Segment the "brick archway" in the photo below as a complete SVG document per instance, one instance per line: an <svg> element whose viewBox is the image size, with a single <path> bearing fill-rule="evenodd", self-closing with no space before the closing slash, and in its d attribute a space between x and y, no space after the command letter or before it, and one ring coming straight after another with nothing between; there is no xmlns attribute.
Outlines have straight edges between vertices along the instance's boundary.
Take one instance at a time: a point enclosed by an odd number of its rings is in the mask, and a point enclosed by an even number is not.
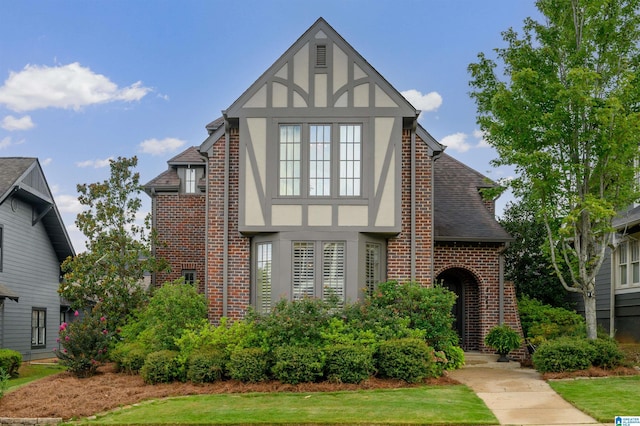
<svg viewBox="0 0 640 426"><path fill-rule="evenodd" d="M481 349L481 338L480 315L479 308L480 304L479 285L478 280L472 272L466 269L460 268L449 268L442 271L437 275L436 280L459 296L452 310L455 318L454 328L456 329L460 338L460 346L466 351L476 351Z"/></svg>

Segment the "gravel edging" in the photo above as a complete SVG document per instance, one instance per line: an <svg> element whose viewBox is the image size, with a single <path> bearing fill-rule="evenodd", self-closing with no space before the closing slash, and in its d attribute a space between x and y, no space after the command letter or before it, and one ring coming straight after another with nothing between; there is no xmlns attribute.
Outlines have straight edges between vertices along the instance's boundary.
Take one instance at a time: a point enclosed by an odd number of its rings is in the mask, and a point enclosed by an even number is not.
<svg viewBox="0 0 640 426"><path fill-rule="evenodd" d="M61 418L18 418L0 417L0 425L5 426L20 426L43 425L54 425L62 423L63 419Z"/></svg>

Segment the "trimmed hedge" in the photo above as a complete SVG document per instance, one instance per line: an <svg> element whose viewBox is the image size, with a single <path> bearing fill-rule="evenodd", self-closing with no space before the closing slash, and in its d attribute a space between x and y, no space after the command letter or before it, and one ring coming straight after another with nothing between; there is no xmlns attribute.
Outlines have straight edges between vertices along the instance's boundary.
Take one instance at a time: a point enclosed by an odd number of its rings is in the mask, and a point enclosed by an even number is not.
<svg viewBox="0 0 640 426"><path fill-rule="evenodd" d="M330 382L343 383L359 383L369 378L374 371L373 352L368 348L358 345L338 345L327 348L325 351L326 358L325 365L325 373L326 377Z"/></svg>
<svg viewBox="0 0 640 426"><path fill-rule="evenodd" d="M536 369L542 373L549 372L567 372L586 369L591 367L594 356L594 348L586 339L580 338L565 337L547 341L541 344L533 355L533 364Z"/></svg>
<svg viewBox="0 0 640 426"><path fill-rule="evenodd" d="M112 361L115 362L119 371L129 374L137 374L144 365L147 354L142 344L138 342L131 343L124 343L120 344L112 351L110 356Z"/></svg>
<svg viewBox="0 0 640 426"><path fill-rule="evenodd" d="M434 355L434 351L423 340L407 338L408 339L397 339L381 342L378 349L377 360L378 370L382 377L398 379L403 380L409 383L417 383L430 376L435 376Z"/></svg>
<svg viewBox="0 0 640 426"><path fill-rule="evenodd" d="M591 360L593 366L609 369L622 365L625 358L625 354L619 347L615 340L608 338L600 338L593 340L589 340L589 344L592 346L594 354Z"/></svg>
<svg viewBox="0 0 640 426"><path fill-rule="evenodd" d="M141 376L145 382L150 384L167 383L183 379L183 369L178 359L179 352L168 350L160 350L162 351L152 352L146 357L145 362L140 371Z"/></svg>
<svg viewBox="0 0 640 426"><path fill-rule="evenodd" d="M269 364L268 355L265 351L259 348L245 348L236 350L232 352L227 366L229 375L232 379L254 383L264 381L269 378L268 371Z"/></svg>
<svg viewBox="0 0 640 426"><path fill-rule="evenodd" d="M14 350L6 349L0 349L0 367L11 377L18 377L18 371L21 365L22 361L22 355L18 352Z"/></svg>
<svg viewBox="0 0 640 426"><path fill-rule="evenodd" d="M206 383L220 380L224 377L227 358L224 351L211 349L213 350L203 350L192 353L187 362L187 379L195 383Z"/></svg>
<svg viewBox="0 0 640 426"><path fill-rule="evenodd" d="M272 372L275 378L283 383L294 384L311 382L315 382L323 378L324 362L322 354L316 347L290 346L284 346L277 349L275 353L275 363L272 369Z"/></svg>

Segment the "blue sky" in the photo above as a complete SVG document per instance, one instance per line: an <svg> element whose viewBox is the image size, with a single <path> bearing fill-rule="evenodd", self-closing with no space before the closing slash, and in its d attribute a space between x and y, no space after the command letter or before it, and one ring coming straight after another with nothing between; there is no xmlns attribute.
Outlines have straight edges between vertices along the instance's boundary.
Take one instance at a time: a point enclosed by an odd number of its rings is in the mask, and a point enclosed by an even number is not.
<svg viewBox="0 0 640 426"><path fill-rule="evenodd" d="M479 52L491 53L494 48L504 46L500 33L510 27L520 28L525 17L538 15L533 0L332 0L312 1L276 0L228 1L182 0L164 1L124 0L58 1L0 0L0 156L38 156L76 251L84 250L84 238L73 225L79 209L75 184L102 181L109 176L108 158L137 155L143 184L166 169L166 161L189 146L201 144L207 135L204 126L229 106L321 16L381 74L423 112L420 122L433 136L448 147L446 152L494 180L510 176L508 168L494 169L489 163L496 153L484 144L475 121L475 104L470 100L467 68ZM149 211L149 199L143 194L145 212ZM499 212L509 197L504 196L498 204Z"/></svg>

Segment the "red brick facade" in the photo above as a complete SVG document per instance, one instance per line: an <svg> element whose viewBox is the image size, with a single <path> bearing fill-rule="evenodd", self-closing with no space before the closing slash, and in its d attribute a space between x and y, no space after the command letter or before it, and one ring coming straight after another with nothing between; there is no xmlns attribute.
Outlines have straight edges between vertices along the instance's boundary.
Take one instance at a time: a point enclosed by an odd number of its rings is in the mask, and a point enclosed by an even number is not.
<svg viewBox="0 0 640 426"><path fill-rule="evenodd" d="M210 157L208 163L209 175L207 179L209 212L207 220L208 226L207 240L208 262L207 269L208 273L207 294L209 302L209 317L212 322L216 322L223 316L236 319L244 317L250 302L250 238L242 236L238 231L239 197L239 132L237 128L231 128L229 136L229 174L228 195L229 203L227 212L228 218L228 255L227 312L223 312L223 291L224 273L223 269L224 249L225 149L226 141L224 137L217 141L212 148L213 153Z"/></svg>

